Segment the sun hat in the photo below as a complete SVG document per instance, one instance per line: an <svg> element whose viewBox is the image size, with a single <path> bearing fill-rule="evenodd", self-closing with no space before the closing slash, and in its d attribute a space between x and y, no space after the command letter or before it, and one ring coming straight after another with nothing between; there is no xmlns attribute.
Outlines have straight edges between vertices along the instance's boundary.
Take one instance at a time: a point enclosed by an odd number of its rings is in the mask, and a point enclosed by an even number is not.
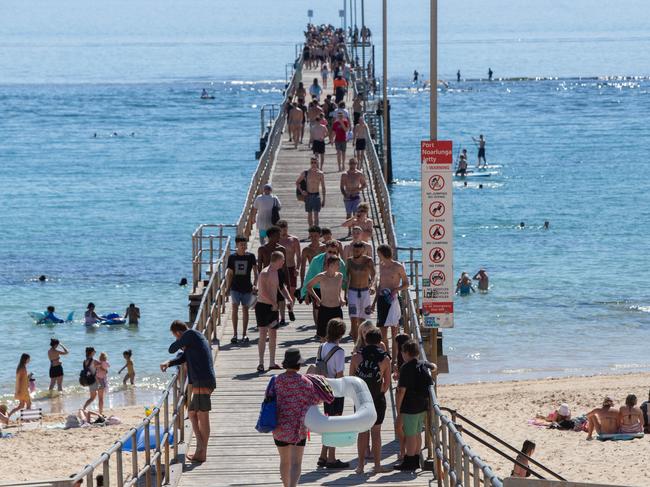
<svg viewBox="0 0 650 487"><path fill-rule="evenodd" d="M284 359L282 363L283 368L288 369L296 369L300 367L300 365L304 364L304 360L301 356L300 349L291 347L285 351Z"/></svg>
<svg viewBox="0 0 650 487"><path fill-rule="evenodd" d="M571 415L571 412L569 407L568 404L564 403L559 407L558 412L559 414L566 417Z"/></svg>

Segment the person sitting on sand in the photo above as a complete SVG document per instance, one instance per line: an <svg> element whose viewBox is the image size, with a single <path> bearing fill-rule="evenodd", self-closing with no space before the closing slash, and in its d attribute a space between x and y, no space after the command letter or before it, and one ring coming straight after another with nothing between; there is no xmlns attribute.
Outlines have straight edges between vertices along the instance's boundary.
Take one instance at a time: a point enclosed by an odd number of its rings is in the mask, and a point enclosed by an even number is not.
<svg viewBox="0 0 650 487"><path fill-rule="evenodd" d="M633 394L626 396L625 405L620 407L618 421L619 419L619 433L628 434L632 434L643 433L644 427L644 418L643 413L640 408L636 406L637 402L637 397Z"/></svg>
<svg viewBox="0 0 650 487"><path fill-rule="evenodd" d="M6 404L0 404L0 424L3 424L8 425L9 421L9 417L7 413L8 412L8 408Z"/></svg>
<svg viewBox="0 0 650 487"><path fill-rule="evenodd" d="M615 409L613 400L609 397L605 397L601 408L597 408L587 413L588 423L588 433L587 440L593 440L593 431L596 430L597 434L614 434L618 432L619 428L619 411L616 407Z"/></svg>

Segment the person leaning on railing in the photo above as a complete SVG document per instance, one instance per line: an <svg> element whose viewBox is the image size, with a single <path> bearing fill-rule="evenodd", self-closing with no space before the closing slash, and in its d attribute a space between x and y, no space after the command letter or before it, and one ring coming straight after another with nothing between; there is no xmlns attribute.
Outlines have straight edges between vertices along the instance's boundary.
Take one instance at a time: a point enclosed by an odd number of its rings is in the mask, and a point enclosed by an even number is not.
<svg viewBox="0 0 650 487"><path fill-rule="evenodd" d="M191 329L182 321L176 320L170 325L170 331L176 339L169 347L169 353L176 353L182 349L182 353L175 358L161 364L160 367L163 372L169 367L187 363L188 381L192 386L192 398L189 404L189 416L196 439L196 447L194 455L186 455L190 461L199 463L206 460L207 445L210 434L209 412L211 408L211 400L210 396L216 385L211 347L204 335L197 330Z"/></svg>

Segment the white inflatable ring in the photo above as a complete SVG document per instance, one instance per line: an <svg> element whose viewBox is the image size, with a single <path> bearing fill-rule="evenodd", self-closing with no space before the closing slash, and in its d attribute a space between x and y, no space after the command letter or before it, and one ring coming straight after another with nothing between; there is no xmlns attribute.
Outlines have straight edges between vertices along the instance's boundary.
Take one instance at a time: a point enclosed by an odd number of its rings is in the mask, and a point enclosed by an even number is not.
<svg viewBox="0 0 650 487"><path fill-rule="evenodd" d="M317 406L309 407L305 417L304 424L310 430L323 435L323 445L328 446L347 446L354 443L358 433L370 430L377 420L377 415L372 397L367 385L362 379L352 376L348 376L338 379L326 379L331 386L335 397L345 397L353 399L355 410L354 414L334 417L325 416Z"/></svg>

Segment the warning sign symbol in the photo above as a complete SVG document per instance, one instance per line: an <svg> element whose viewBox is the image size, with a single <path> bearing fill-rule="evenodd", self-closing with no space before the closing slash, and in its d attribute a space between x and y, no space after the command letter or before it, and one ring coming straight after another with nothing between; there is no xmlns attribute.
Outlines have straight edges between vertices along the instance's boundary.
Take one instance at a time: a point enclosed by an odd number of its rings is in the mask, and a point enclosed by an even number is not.
<svg viewBox="0 0 650 487"><path fill-rule="evenodd" d="M429 258L430 257L431 262L435 263L439 263L443 261L445 258L445 250L440 247L435 247L430 250Z"/></svg>
<svg viewBox="0 0 650 487"><path fill-rule="evenodd" d="M442 286L445 282L446 278L444 273L440 270L436 270L431 273L430 278L431 285L437 287Z"/></svg>
<svg viewBox="0 0 650 487"><path fill-rule="evenodd" d="M435 174L429 178L429 186L431 190L436 191L440 191L444 188L445 184L445 180L444 180L443 176Z"/></svg>
<svg viewBox="0 0 650 487"><path fill-rule="evenodd" d="M441 217L445 212L445 204L439 201L435 201L430 204L429 210L430 214L434 217Z"/></svg>
<svg viewBox="0 0 650 487"><path fill-rule="evenodd" d="M444 238L445 232L445 230L443 226L439 224L434 224L436 225L431 226L429 232L430 237L434 240L440 240Z"/></svg>

